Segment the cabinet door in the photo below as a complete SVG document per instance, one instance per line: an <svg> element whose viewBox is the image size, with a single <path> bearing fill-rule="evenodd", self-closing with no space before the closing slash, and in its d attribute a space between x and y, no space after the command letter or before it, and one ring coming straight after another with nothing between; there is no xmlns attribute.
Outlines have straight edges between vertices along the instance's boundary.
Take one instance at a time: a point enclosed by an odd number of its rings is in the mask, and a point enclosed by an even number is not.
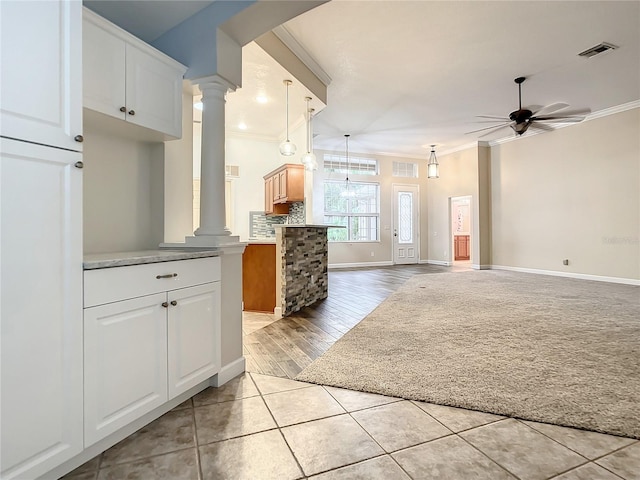
<svg viewBox="0 0 640 480"><path fill-rule="evenodd" d="M278 203L280 199L281 195L280 190L280 179L279 174L275 174L272 178L273 192L273 203Z"/></svg>
<svg viewBox="0 0 640 480"><path fill-rule="evenodd" d="M220 281L168 292L169 307L168 312L168 377L169 399L177 395L218 373L220 365Z"/></svg>
<svg viewBox="0 0 640 480"><path fill-rule="evenodd" d="M127 114L121 110L126 110L125 97L125 44L123 40L112 35L91 21L90 13L85 13L85 20L83 26L83 78L84 82L83 103L84 107L124 120Z"/></svg>
<svg viewBox="0 0 640 480"><path fill-rule="evenodd" d="M273 211L273 178L269 178L265 180L265 214L271 214Z"/></svg>
<svg viewBox="0 0 640 480"><path fill-rule="evenodd" d="M280 194L280 198L287 198L287 170L285 170L279 173Z"/></svg>
<svg viewBox="0 0 640 480"><path fill-rule="evenodd" d="M127 121L153 130L162 132L177 138L182 136L182 74L167 64L145 52L127 43L126 48L126 95Z"/></svg>
<svg viewBox="0 0 640 480"><path fill-rule="evenodd" d="M167 401L167 371L166 318L167 308L162 306L167 294L156 294L84 309L84 358L85 428L85 448Z"/></svg>
<svg viewBox="0 0 640 480"><path fill-rule="evenodd" d="M82 159L81 153L0 138L0 252L1 276L0 280L1 328L1 400L0 479L36 478L82 451L82 171L73 165Z"/></svg>
<svg viewBox="0 0 640 480"><path fill-rule="evenodd" d="M0 135L7 137L78 151L82 151L82 144L76 141L75 137L82 134L82 3L74 1L29 1L1 0L0 5L0 57L2 61L0 72Z"/></svg>

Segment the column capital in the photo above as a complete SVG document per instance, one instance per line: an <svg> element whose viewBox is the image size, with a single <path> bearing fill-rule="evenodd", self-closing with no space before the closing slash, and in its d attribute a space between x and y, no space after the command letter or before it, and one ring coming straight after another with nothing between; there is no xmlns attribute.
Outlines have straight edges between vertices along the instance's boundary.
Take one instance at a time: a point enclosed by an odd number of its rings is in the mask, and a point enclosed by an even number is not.
<svg viewBox="0 0 640 480"><path fill-rule="evenodd" d="M215 74L210 76L205 77L201 77L196 79L191 80L192 84L199 89L202 94L206 90L213 89L226 93L230 91L233 92L236 90L236 85L230 82L223 77L219 75Z"/></svg>

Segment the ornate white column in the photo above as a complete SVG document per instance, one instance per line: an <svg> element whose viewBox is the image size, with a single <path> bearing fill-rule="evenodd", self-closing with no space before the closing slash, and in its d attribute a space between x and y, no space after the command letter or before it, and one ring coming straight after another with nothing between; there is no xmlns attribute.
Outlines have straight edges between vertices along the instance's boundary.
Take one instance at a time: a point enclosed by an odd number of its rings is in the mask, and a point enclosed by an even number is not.
<svg viewBox="0 0 640 480"><path fill-rule="evenodd" d="M200 196L200 227L193 233L197 236L229 236L230 232L225 224L225 96L231 86L222 79L213 77L198 84L203 95L202 100L203 105L201 131L201 173Z"/></svg>
<svg viewBox="0 0 640 480"><path fill-rule="evenodd" d="M236 90L233 85L218 75L198 79L193 82L203 94L202 101L203 105L201 131L201 168L200 201L200 225L193 236L185 237L185 243L162 243L160 248L210 248L236 244L240 241L238 236L232 236L226 225L225 184L226 180L225 163L225 97L227 92Z"/></svg>

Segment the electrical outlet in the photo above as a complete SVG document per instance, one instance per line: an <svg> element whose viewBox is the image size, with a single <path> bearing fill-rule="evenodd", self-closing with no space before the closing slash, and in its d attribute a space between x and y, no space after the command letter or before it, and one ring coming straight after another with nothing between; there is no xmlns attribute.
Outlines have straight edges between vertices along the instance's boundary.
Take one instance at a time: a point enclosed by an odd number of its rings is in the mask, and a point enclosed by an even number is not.
<svg viewBox="0 0 640 480"><path fill-rule="evenodd" d="M564 259L563 261L563 265L567 266L568 264L569 266L569 261L568 259Z"/></svg>
<svg viewBox="0 0 640 480"><path fill-rule="evenodd" d="M371 251L371 257L374 257L374 253L375 252Z"/></svg>

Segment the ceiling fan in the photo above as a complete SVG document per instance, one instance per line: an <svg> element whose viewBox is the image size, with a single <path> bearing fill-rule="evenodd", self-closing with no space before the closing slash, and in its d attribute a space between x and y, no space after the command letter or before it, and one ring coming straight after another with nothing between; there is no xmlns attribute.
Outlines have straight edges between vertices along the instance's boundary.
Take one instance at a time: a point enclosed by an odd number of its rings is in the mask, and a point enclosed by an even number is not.
<svg viewBox="0 0 640 480"><path fill-rule="evenodd" d="M521 93L522 84L526 79L526 77L518 77L513 81L518 84L519 98L519 105L518 109L510 113L508 117L503 117L484 115L479 115L478 118L485 118L494 123L501 120L503 123L472 131L467 133L469 134L489 130L478 137L482 137L493 133L503 128L511 127L517 136L523 135L530 128L547 131L554 130L548 123L558 123L581 122L591 110L587 108L578 110L566 111L569 105L561 102L548 105L533 111L528 108L522 108Z"/></svg>

